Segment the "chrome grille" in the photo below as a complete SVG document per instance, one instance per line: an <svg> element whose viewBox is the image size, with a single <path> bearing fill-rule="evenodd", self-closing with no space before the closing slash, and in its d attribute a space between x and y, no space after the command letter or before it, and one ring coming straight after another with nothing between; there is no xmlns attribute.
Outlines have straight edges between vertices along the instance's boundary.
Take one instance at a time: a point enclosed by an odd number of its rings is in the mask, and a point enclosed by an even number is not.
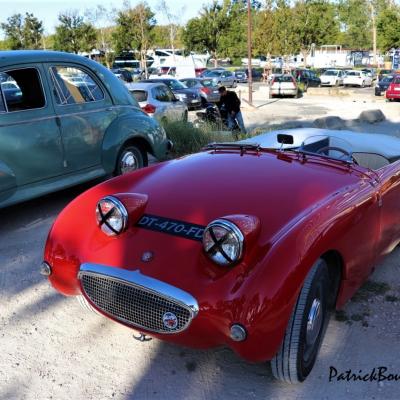
<svg viewBox="0 0 400 400"><path fill-rule="evenodd" d="M80 275L81 284L85 294L97 308L106 314L122 322L134 327L160 333L175 333L186 329L192 320L193 315L191 310L183 305L159 293L147 289L141 286L112 277L98 274L81 272ZM173 329L165 327L163 320L163 316L169 312L175 314L177 318L177 325Z"/></svg>

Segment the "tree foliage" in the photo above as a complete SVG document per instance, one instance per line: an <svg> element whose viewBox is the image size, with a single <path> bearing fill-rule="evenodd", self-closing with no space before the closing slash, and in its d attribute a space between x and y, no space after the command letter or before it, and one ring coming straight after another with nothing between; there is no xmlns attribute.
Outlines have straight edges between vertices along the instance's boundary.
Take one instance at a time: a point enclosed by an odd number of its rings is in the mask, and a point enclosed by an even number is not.
<svg viewBox="0 0 400 400"><path fill-rule="evenodd" d="M400 48L400 32L399 28L400 24L400 13L398 7L390 6L382 11L378 16L377 21L378 45L382 51L387 51L393 48Z"/></svg>
<svg viewBox="0 0 400 400"><path fill-rule="evenodd" d="M136 50L140 52L149 49L152 42L152 31L156 23L154 16L154 12L148 7L146 3L142 2L137 5L133 8L130 7L129 3L125 3L125 8L117 13L116 21L116 26L112 36L113 36L114 49L117 54L126 51Z"/></svg>
<svg viewBox="0 0 400 400"><path fill-rule="evenodd" d="M338 41L345 47L356 49L362 49L371 47L372 41L370 8L367 0L340 0L338 4L338 14L341 25L341 31L338 37Z"/></svg>
<svg viewBox="0 0 400 400"><path fill-rule="evenodd" d="M5 35L6 47L13 50L22 49L40 49L42 46L42 37L44 29L42 21L39 21L32 13L26 13L24 17L22 14L15 14L9 17L5 23L1 23L1 28L4 32Z"/></svg>
<svg viewBox="0 0 400 400"><path fill-rule="evenodd" d="M83 52L88 52L96 47L97 39L97 34L95 29L91 23L85 21L83 16L79 15L78 11L74 10L60 14L58 18L60 24L56 27L56 31L54 37L54 49L63 51L76 53Z"/></svg>

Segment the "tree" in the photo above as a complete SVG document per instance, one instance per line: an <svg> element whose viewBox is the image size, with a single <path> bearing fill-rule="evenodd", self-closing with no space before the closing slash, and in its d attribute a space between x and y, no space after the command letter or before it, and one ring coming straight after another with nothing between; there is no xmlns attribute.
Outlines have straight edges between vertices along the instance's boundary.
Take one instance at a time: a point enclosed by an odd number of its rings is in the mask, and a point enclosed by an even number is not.
<svg viewBox="0 0 400 400"><path fill-rule="evenodd" d="M231 58L239 58L247 56L247 1L237 1L225 2L225 10L227 21L228 22L225 28L219 44L219 48L218 50L221 56Z"/></svg>
<svg viewBox="0 0 400 400"><path fill-rule="evenodd" d="M40 21L31 13L26 13L24 23L23 30L24 44L25 48L30 49L38 49L42 48L42 38L44 30L42 21Z"/></svg>
<svg viewBox="0 0 400 400"><path fill-rule="evenodd" d="M96 48L104 52L105 60L107 67L110 68L112 59L110 52L112 45L112 39L111 30L109 26L113 18L113 11L109 10L102 5L97 5L96 7L85 10L85 15L88 20L97 30L97 39Z"/></svg>
<svg viewBox="0 0 400 400"><path fill-rule="evenodd" d="M343 46L355 49L361 49L370 48L372 43L371 24L371 14L368 0L340 0L338 4L338 14L341 27L341 31L338 37L340 42Z"/></svg>
<svg viewBox="0 0 400 400"><path fill-rule="evenodd" d="M24 17L20 14L15 14L8 18L6 23L1 23L1 28L5 34L5 38L7 43L7 47L13 50L22 49L38 49L42 47L43 24L42 22L37 19L32 13L26 13Z"/></svg>
<svg viewBox="0 0 400 400"><path fill-rule="evenodd" d="M142 2L133 8L131 8L129 2L125 2L125 8L117 13L116 26L113 36L113 40L116 53L135 50L139 52L142 66L147 74L147 70L146 55L147 51L150 47L152 40L152 31L156 23L153 12L150 7L148 7L146 3Z"/></svg>
<svg viewBox="0 0 400 400"><path fill-rule="evenodd" d="M171 44L170 35L171 29L169 25L156 25L152 30L152 44L154 47L165 48L170 48ZM174 49L180 48L184 47L181 39L181 37L183 27L176 25L177 32L174 41Z"/></svg>
<svg viewBox="0 0 400 400"><path fill-rule="evenodd" d="M333 4L326 0L297 0L293 8L294 18L292 19L293 23L293 50L301 52L305 65L307 57L310 52L313 45L319 46L324 44L335 43L339 29L339 25L335 15L335 8Z"/></svg>
<svg viewBox="0 0 400 400"><path fill-rule="evenodd" d="M58 19L61 24L56 27L56 31L54 37L54 49L63 51L72 52L77 54L80 52L88 52L96 47L97 37L96 31L92 24L85 22L84 17L79 15L78 11L75 10L66 12L59 15Z"/></svg>
<svg viewBox="0 0 400 400"><path fill-rule="evenodd" d="M209 51L215 59L215 65L217 65L217 58L220 48L220 43L229 25L229 20L226 7L227 1L225 1L222 5L216 0L214 0L212 4L208 6L203 6L199 17L189 20L182 34L182 38L185 45L188 50L201 51Z"/></svg>
<svg viewBox="0 0 400 400"><path fill-rule="evenodd" d="M377 38L378 46L381 51L387 51L393 48L400 48L400 31L398 27L400 26L400 14L399 9L396 5L392 5L384 10L378 15L377 22Z"/></svg>
<svg viewBox="0 0 400 400"><path fill-rule="evenodd" d="M180 23L180 16L184 14L184 8L180 10L180 14L176 13L173 13L167 4L166 0L161 0L159 6L160 11L162 12L168 21L169 45L174 55L175 44L176 40L179 30L180 26L179 21Z"/></svg>

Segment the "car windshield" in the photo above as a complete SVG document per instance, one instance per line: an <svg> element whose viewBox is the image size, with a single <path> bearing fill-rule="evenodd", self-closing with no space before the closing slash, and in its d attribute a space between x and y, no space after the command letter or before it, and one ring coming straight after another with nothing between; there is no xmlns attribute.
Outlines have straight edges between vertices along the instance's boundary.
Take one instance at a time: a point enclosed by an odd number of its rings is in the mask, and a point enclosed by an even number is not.
<svg viewBox="0 0 400 400"><path fill-rule="evenodd" d="M277 76L274 78L274 82L293 82L293 77L290 75L280 75L282 76Z"/></svg>
<svg viewBox="0 0 400 400"><path fill-rule="evenodd" d="M334 76L338 75L338 71L332 70L328 70L322 75L330 76Z"/></svg>
<svg viewBox="0 0 400 400"><path fill-rule="evenodd" d="M396 76L393 80L392 83L396 84L400 84L400 76Z"/></svg>
<svg viewBox="0 0 400 400"><path fill-rule="evenodd" d="M393 80L393 76L385 76L381 81L381 83L389 83Z"/></svg>
<svg viewBox="0 0 400 400"><path fill-rule="evenodd" d="M218 85L214 83L214 81L210 79L205 80L201 81L201 84L205 87L211 87L216 86L214 87L218 86Z"/></svg>
<svg viewBox="0 0 400 400"><path fill-rule="evenodd" d="M209 71L211 72L207 73L207 76L217 77L221 75L222 73L222 71Z"/></svg>
<svg viewBox="0 0 400 400"><path fill-rule="evenodd" d="M310 153L315 154L342 161L353 162L352 153L352 145L345 140L334 136L322 135L317 135L315 136L311 136L304 140L300 147L298 149L299 152Z"/></svg>
<svg viewBox="0 0 400 400"><path fill-rule="evenodd" d="M185 89L188 87L181 82L177 80L169 80L164 82L168 85L171 90L176 90Z"/></svg>
<svg viewBox="0 0 400 400"><path fill-rule="evenodd" d="M138 102L142 102L147 100L148 96L148 95L147 91L141 90L134 90L131 92L132 94Z"/></svg>
<svg viewBox="0 0 400 400"><path fill-rule="evenodd" d="M358 71L348 71L347 74L347 76L359 76L360 74L360 72Z"/></svg>

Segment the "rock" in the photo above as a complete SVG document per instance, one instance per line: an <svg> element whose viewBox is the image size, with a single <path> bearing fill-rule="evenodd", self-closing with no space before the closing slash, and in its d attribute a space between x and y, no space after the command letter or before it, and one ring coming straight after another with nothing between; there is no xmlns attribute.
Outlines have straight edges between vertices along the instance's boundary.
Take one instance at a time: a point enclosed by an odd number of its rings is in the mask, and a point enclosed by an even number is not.
<svg viewBox="0 0 400 400"><path fill-rule="evenodd" d="M382 111L379 109L374 109L372 110L366 110L362 112L359 116L359 121L364 122L371 123L371 124L379 122L384 121L386 118Z"/></svg>
<svg viewBox="0 0 400 400"><path fill-rule="evenodd" d="M344 120L337 116L329 116L325 117L321 117L314 120L313 125L319 128L333 129L337 130L344 129L346 125Z"/></svg>

